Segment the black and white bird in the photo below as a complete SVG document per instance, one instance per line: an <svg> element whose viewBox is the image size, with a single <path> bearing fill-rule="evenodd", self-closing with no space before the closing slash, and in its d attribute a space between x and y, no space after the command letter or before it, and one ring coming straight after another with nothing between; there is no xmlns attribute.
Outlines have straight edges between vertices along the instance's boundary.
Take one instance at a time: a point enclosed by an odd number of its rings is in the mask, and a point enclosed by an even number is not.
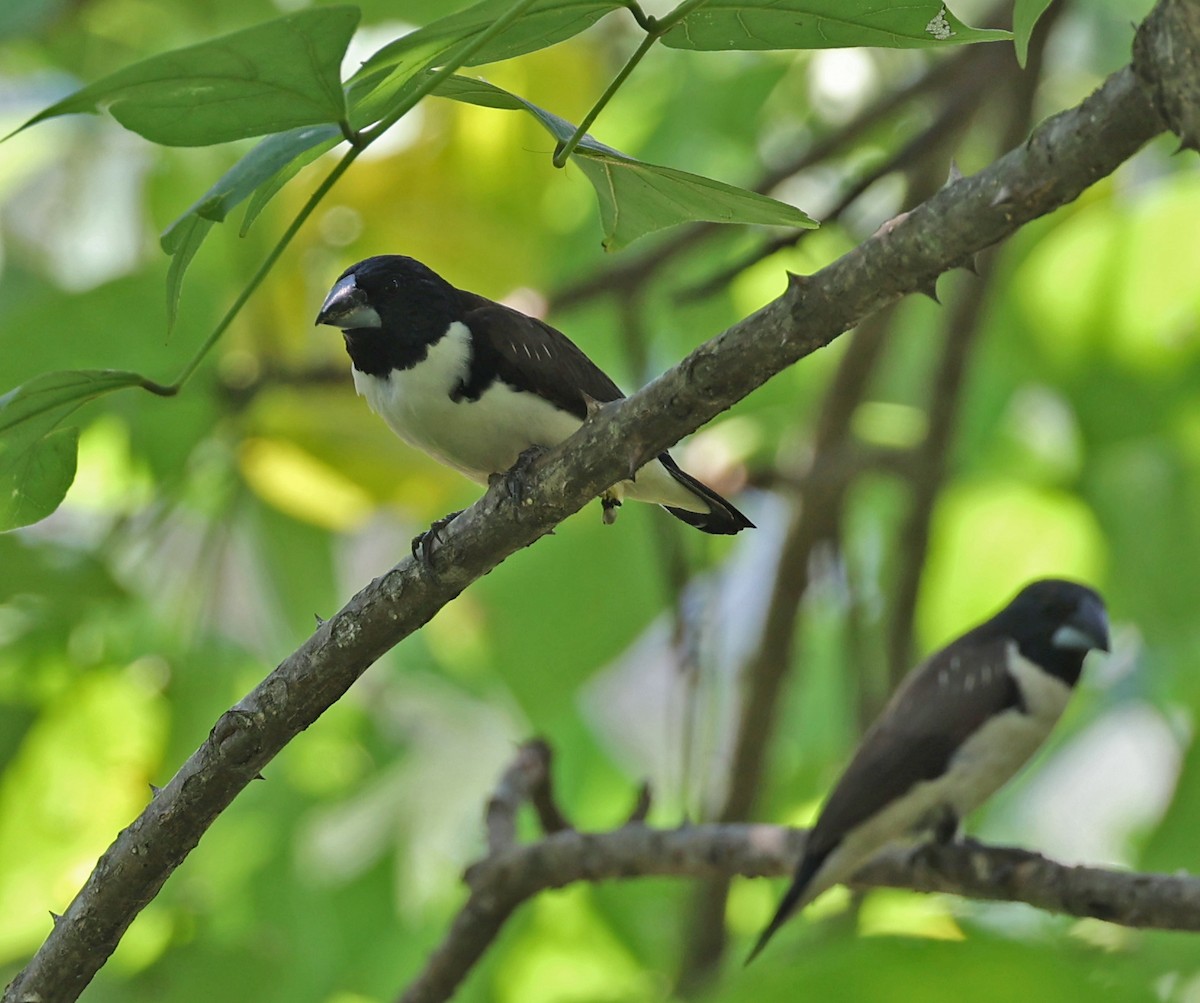
<svg viewBox="0 0 1200 1003"><path fill-rule="evenodd" d="M888 843L931 835L942 843L955 838L960 821L1011 778L1043 742L1063 712L1090 649L1109 650L1109 625L1103 601L1091 588L1068 580L1048 579L1031 582L1000 613L961 636L912 670L864 737L810 832L791 885L746 962L753 959L785 921L827 889L849 878Z"/></svg>
<svg viewBox="0 0 1200 1003"><path fill-rule="evenodd" d="M360 261L343 272L323 303L316 323L342 328L357 391L402 440L480 483L511 468L527 448L555 446L575 432L595 406L624 397L615 383L561 332L537 319L473 293L458 289L415 259L384 254ZM629 479L616 485L604 496L607 522L624 497L659 504L685 523L711 534L734 534L753 525L735 506L682 470L665 451Z"/></svg>

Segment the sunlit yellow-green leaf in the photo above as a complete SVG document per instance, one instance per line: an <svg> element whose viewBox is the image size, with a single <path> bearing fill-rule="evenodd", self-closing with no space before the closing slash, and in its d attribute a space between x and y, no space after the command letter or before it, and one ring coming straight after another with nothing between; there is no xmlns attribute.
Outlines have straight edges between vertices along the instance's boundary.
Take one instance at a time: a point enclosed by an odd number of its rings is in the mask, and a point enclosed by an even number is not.
<svg viewBox="0 0 1200 1003"><path fill-rule="evenodd" d="M132 668L98 670L50 703L23 742L19 755L6 771L0 790L0 865L6 880L0 883L0 957L7 960L36 946L46 934L47 910L63 911L116 831L128 823L150 795L149 781L157 775L157 758L162 748L165 720L161 696Z"/></svg>
<svg viewBox="0 0 1200 1003"><path fill-rule="evenodd" d="M1107 557L1103 536L1093 513L1071 493L1037 488L1015 481L990 480L955 486L942 495L933 524L926 579L918 620L923 650L932 649L995 612L1032 579L1043 577L1067 577L1102 586Z"/></svg>

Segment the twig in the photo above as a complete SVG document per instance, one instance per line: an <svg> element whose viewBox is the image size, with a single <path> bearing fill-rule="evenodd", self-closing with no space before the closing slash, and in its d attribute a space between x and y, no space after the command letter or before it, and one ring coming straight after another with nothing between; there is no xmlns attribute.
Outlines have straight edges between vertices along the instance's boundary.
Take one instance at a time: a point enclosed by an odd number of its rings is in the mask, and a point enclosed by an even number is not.
<svg viewBox="0 0 1200 1003"><path fill-rule="evenodd" d="M535 739L521 745L513 761L501 776L485 808L485 825L489 854L501 853L516 843L516 817L521 804L532 800L534 790L549 785L551 755L549 746L543 740Z"/></svg>
<svg viewBox="0 0 1200 1003"><path fill-rule="evenodd" d="M552 752L548 744L543 740L534 740L544 761L544 769L538 780L531 788L530 799L537 815L543 832L549 835L574 828L559 807L553 791Z"/></svg>
<svg viewBox="0 0 1200 1003"><path fill-rule="evenodd" d="M649 814L652 804L652 790L649 781L643 781L638 789L634 805L626 821L626 825L630 825L644 823Z"/></svg>

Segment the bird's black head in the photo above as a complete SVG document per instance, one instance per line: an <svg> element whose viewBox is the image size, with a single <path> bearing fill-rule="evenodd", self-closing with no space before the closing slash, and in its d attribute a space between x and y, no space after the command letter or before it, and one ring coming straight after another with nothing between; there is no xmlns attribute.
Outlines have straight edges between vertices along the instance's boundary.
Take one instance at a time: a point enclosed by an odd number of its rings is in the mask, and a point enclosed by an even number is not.
<svg viewBox="0 0 1200 1003"><path fill-rule="evenodd" d="M457 290L426 266L411 258L399 255L381 255L365 259L351 266L340 276L323 303L315 323L341 327L355 368L373 375L386 376L391 370L408 368L423 359L429 346L441 338L451 323L459 318L462 308Z"/></svg>
<svg viewBox="0 0 1200 1003"><path fill-rule="evenodd" d="M988 625L1016 641L1021 655L1071 685L1077 681L1085 655L1092 649L1109 651L1109 625L1104 602L1096 591L1079 583L1058 579L1042 579L1029 584Z"/></svg>

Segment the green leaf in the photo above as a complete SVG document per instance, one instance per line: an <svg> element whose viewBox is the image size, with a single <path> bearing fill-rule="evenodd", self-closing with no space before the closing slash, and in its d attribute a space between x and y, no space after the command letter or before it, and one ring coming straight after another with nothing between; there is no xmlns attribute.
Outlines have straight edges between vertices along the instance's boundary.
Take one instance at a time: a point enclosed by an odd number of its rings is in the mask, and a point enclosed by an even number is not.
<svg viewBox="0 0 1200 1003"><path fill-rule="evenodd" d="M324 153L334 148L343 139L340 128L330 126L323 126L299 131L305 134L303 145L298 136L288 151L289 159L272 174L254 188L252 197L247 207L239 232L244 237L261 211L286 183L302 169ZM293 134L289 133L267 138L261 145L270 144L272 140L280 140L282 146L284 138Z"/></svg>
<svg viewBox="0 0 1200 1003"><path fill-rule="evenodd" d="M0 442L0 531L7 531L39 521L53 512L61 503L74 478L77 460L78 428L58 430L29 442Z"/></svg>
<svg viewBox="0 0 1200 1003"><path fill-rule="evenodd" d="M1014 43L1019 64L1023 69L1026 64L1030 39L1037 22L1050 4L1052 0L1015 0L1013 15L1013 25Z"/></svg>
<svg viewBox="0 0 1200 1003"><path fill-rule="evenodd" d="M819 225L801 210L771 198L695 174L638 161L586 135L571 156L597 191L605 236L604 249L615 251L647 233L681 223L696 221L773 225L813 228ZM443 97L492 108L525 111L533 115L560 143L574 134L574 126L562 118L493 85L457 76L449 78L435 93Z"/></svg>
<svg viewBox="0 0 1200 1003"><path fill-rule="evenodd" d="M172 332L177 318L183 278L190 263L214 223L209 219L196 215L184 216L161 237L161 246L171 257L166 283L167 301L167 332Z"/></svg>
<svg viewBox="0 0 1200 1003"><path fill-rule="evenodd" d="M158 144L185 146L208 145L320 123L336 123L345 117L345 99L340 80L340 64L360 16L357 7L333 6L306 10L190 47L157 55L118 71L38 113L16 131L58 115L108 110L120 124Z"/></svg>
<svg viewBox="0 0 1200 1003"><path fill-rule="evenodd" d="M184 226L189 216L197 216L216 222L223 221L231 210L259 187L287 168L297 159L319 148L317 155L340 142L343 137L338 126L330 124L301 127L264 138L223 175L163 233L164 250L168 242L173 242L172 233L178 227Z"/></svg>
<svg viewBox="0 0 1200 1003"><path fill-rule="evenodd" d="M1012 35L1004 31L975 29L963 23L945 5L935 0L918 0L901 4L864 0L741 0L735 3L712 0L686 16L662 36L663 43L671 47L696 50L748 49L753 50L833 48L866 46L908 48L1008 39Z"/></svg>
<svg viewBox="0 0 1200 1003"><path fill-rule="evenodd" d="M31 428L35 436L43 435L64 416L64 409L72 409L87 401L125 387L145 385L145 379L137 373L114 370L74 370L47 373L40 375L0 397L0 439L7 441L13 436L29 434Z"/></svg>
<svg viewBox="0 0 1200 1003"><path fill-rule="evenodd" d="M614 153L606 154L586 149L577 152L576 161L597 192L605 235L604 248L610 251L620 249L639 237L656 230L687 222L700 221L816 228L819 224L799 209L765 196L702 176L642 162Z"/></svg>
<svg viewBox="0 0 1200 1003"><path fill-rule="evenodd" d="M355 129L381 118L384 107L393 106L401 89L424 70L451 61L453 49L469 43L511 7L511 0L484 0L468 9L449 15L393 41L370 57L347 84ZM619 0L538 0L528 11L470 57L464 65L475 66L507 59L550 46L585 30L610 11L627 6Z"/></svg>
<svg viewBox="0 0 1200 1003"><path fill-rule="evenodd" d="M124 387L144 385L145 379L136 373L111 370L77 370L43 374L0 397L0 532L35 522L48 515L60 504L75 475L78 429L55 429L62 419L86 401Z"/></svg>
<svg viewBox="0 0 1200 1003"><path fill-rule="evenodd" d="M288 179L322 153L336 145L343 137L337 125L323 124L303 127L269 136L260 141L163 232L159 242L164 251L173 257L168 273L167 292L168 330L173 328L177 313L182 280L189 264L214 222L222 222L234 207L251 195L255 195L242 227L243 236L256 215Z"/></svg>

